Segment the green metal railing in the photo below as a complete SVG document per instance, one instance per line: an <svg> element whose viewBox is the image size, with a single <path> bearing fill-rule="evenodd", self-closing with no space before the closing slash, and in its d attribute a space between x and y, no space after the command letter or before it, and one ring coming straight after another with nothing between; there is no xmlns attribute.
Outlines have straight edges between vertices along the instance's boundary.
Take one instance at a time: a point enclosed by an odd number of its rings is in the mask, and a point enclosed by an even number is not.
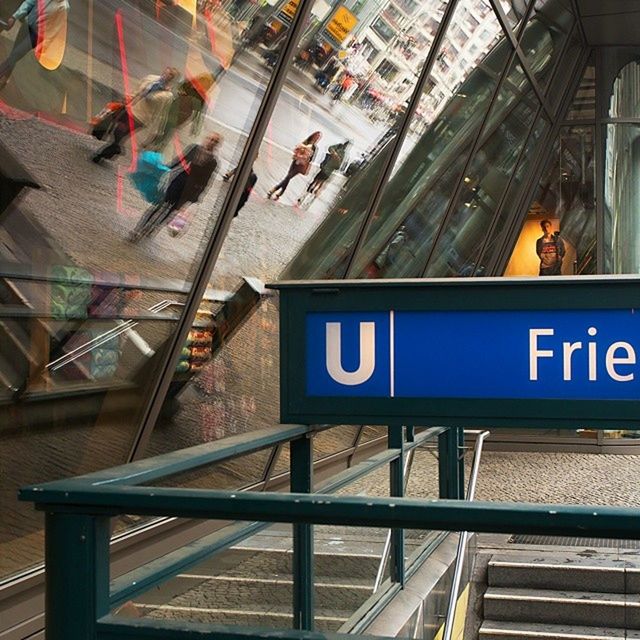
<svg viewBox="0 0 640 640"><path fill-rule="evenodd" d="M282 520L254 516L243 507L233 516L224 515L215 508L203 515L201 501L217 496L232 505L238 496L250 496L261 504L263 498L285 497L297 506L301 496L312 497L314 505L328 504L338 498L330 494L388 464L390 471L390 491L394 499L403 496L406 455L437 437L440 451L449 451L454 442L455 456L439 458L440 491L458 492L461 461L457 446L460 437L456 429L432 428L419 431L398 425L390 426L387 449L334 476L320 487L322 494L313 494L313 435L332 426L288 426L252 432L75 478L25 488L19 493L22 500L33 501L38 509L45 511L46 612L45 619L47 640L77 640L89 638L144 637L199 637L198 626L173 625L154 620L125 623L109 614L114 608L204 559L241 541L274 521L291 522L293 526L293 613L295 629L311 631L314 623L313 522L295 516L293 511ZM123 514L183 517L236 522L110 581L109 553L110 519ZM286 443L290 445L290 494L208 491L143 485ZM411 574L435 545L432 539L405 560L403 525L392 523L383 526L391 529L390 578L358 611L366 613L385 603L402 587L407 576ZM235 637L244 632L227 628L227 632ZM258 632L245 630L246 634L253 635Z"/></svg>
<svg viewBox="0 0 640 640"><path fill-rule="evenodd" d="M34 502L37 508L46 512L46 640L112 640L128 638L188 639L210 637L237 638L319 638L312 633L314 612L313 525L333 525L392 529L390 590L376 594L383 601L401 589L408 573L403 551L404 529L517 533L618 538L640 538L640 520L637 509L580 506L459 501L460 467L459 430L434 428L415 434L412 428L389 426L389 449L332 478L319 493L313 493L313 433L328 427L291 426L251 433L84 476L22 489L20 499ZM109 614L114 607L209 555L230 546L268 523L293 523L293 607L295 631L271 630L143 619L121 619ZM243 522L249 524L234 524L114 580L109 579L110 518L123 514L149 515ZM185 489L140 485L286 442L290 444L291 494ZM440 485L444 498L428 501L403 498L403 467L406 453L437 436L441 455L439 461ZM330 493L389 463L392 497L338 497Z"/></svg>

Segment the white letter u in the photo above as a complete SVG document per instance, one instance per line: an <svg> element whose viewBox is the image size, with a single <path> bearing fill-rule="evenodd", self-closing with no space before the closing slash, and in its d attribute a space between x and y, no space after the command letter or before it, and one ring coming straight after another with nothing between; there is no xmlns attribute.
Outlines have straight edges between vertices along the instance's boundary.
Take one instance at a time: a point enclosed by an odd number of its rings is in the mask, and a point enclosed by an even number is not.
<svg viewBox="0 0 640 640"><path fill-rule="evenodd" d="M351 372L345 371L342 366L341 355L341 323L329 321L326 325L326 364L327 370L332 379L341 384L353 386L366 382L373 374L375 367L375 322L359 322L360 336L360 360L358 368Z"/></svg>

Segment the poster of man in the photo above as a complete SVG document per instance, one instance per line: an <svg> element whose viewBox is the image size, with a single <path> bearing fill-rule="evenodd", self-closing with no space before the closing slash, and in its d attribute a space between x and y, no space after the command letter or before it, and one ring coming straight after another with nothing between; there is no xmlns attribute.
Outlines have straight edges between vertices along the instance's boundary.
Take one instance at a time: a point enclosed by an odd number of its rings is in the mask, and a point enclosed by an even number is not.
<svg viewBox="0 0 640 640"><path fill-rule="evenodd" d="M540 223L543 234L536 242L536 253L540 261L539 275L546 276L561 275L563 259L565 255L565 247L564 242L560 237L560 231L553 231L553 226L550 220L544 219Z"/></svg>

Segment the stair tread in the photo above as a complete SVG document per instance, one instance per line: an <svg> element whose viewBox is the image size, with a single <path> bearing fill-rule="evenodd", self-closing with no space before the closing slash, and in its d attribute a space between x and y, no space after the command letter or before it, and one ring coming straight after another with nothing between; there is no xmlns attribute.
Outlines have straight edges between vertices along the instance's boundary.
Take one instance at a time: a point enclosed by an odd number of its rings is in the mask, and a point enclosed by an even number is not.
<svg viewBox="0 0 640 640"><path fill-rule="evenodd" d="M533 588L492 587L488 588L485 594L485 598L524 599L546 600L565 599L579 602L584 601L592 602L597 601L601 601L613 603L623 603L634 606L640 606L640 594L623 594L604 592L589 592L581 591L541 589Z"/></svg>
<svg viewBox="0 0 640 640"><path fill-rule="evenodd" d="M550 568L584 570L599 570L624 571L624 569L640 567L640 556L630 555L623 559L611 559L604 557L583 556L578 554L556 554L552 555L536 554L523 555L525 554L511 555L494 555L489 561L489 567L540 568Z"/></svg>
<svg viewBox="0 0 640 640"><path fill-rule="evenodd" d="M640 632L623 629L556 624L521 622L512 622L485 620L480 629L480 639L484 635L516 635L523 638L539 639L550 638L557 640L612 640L616 638L640 638Z"/></svg>

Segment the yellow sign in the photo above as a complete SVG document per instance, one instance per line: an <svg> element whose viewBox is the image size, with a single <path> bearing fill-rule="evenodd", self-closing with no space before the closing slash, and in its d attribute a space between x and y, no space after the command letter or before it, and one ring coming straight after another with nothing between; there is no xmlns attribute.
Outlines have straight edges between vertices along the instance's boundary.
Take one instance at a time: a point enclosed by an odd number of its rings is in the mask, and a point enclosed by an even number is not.
<svg viewBox="0 0 640 640"><path fill-rule="evenodd" d="M339 6L336 10L326 27L326 30L336 42L341 43L357 24L358 20L350 11L343 6Z"/></svg>
<svg viewBox="0 0 640 640"><path fill-rule="evenodd" d="M289 0L282 9L282 12L289 17L292 18L294 17L298 7L300 0Z"/></svg>

